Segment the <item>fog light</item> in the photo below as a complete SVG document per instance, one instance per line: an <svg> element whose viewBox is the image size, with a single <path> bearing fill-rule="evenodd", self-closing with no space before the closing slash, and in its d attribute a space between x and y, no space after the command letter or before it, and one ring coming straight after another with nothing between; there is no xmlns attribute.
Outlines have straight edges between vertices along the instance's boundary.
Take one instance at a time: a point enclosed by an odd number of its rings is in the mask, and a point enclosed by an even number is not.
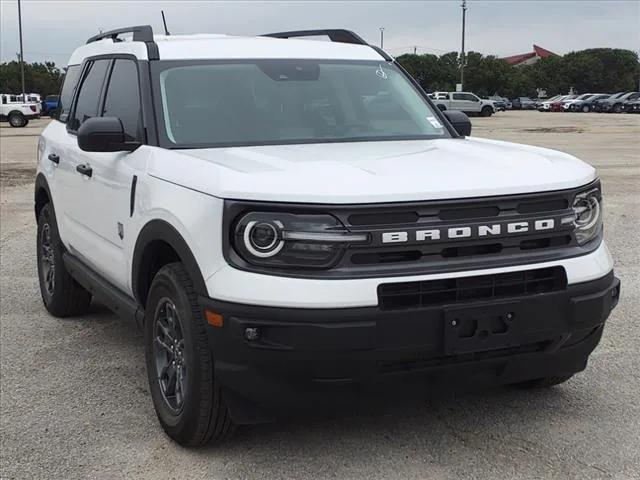
<svg viewBox="0 0 640 480"><path fill-rule="evenodd" d="M261 336L261 332L259 328L254 327L250 327L245 329L244 335L246 340L251 341L255 341L259 340Z"/></svg>

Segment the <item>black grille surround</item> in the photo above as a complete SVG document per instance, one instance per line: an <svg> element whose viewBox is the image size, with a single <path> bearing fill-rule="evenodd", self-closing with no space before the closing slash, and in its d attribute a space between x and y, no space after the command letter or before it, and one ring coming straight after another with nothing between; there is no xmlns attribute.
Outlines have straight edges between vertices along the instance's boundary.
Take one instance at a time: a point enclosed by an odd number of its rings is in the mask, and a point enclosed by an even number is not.
<svg viewBox="0 0 640 480"><path fill-rule="evenodd" d="M437 306L468 301L479 301L515 297L560 291L565 289L567 284L566 272L563 267L551 267L547 268L474 276L422 281L385 283L378 286L378 294L379 306L382 310L398 310L406 308L413 308Z"/></svg>
<svg viewBox="0 0 640 480"><path fill-rule="evenodd" d="M562 224L562 219L573 215L572 205L576 194L599 187L599 180L578 188L548 192L464 199L356 205L310 204L225 200L223 226L225 259L238 269L264 274L300 278L336 279L369 278L430 274L532 264L580 256L594 251L602 242L602 230L593 240L582 246L576 242L572 224ZM330 214L337 218L350 233L367 233L371 240L366 244L349 244L331 268L322 270L262 267L248 263L234 250L231 236L234 229L234 222L246 213L259 211L305 214ZM445 232L450 228L470 227L475 234L468 238L443 238L439 240L415 241L416 232L435 229ZM505 234L508 225L520 222L533 223L551 219L555 222L553 229ZM409 240L405 242L382 243L382 233L407 232ZM477 235L478 227L501 224L503 235Z"/></svg>

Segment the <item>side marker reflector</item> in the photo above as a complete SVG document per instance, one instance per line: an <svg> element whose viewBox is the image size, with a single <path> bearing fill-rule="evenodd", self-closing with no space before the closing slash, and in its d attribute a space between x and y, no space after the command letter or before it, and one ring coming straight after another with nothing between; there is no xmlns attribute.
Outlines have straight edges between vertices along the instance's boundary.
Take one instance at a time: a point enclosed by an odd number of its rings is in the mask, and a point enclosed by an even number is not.
<svg viewBox="0 0 640 480"><path fill-rule="evenodd" d="M218 328L223 327L224 323L223 318L223 316L217 313L213 312L209 310L205 310L205 316L208 323L213 326Z"/></svg>

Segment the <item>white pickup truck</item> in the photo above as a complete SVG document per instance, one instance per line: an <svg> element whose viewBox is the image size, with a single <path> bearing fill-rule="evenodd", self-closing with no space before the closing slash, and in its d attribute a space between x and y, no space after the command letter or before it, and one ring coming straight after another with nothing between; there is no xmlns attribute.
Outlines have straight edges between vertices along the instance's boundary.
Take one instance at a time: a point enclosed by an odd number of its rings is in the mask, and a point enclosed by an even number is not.
<svg viewBox="0 0 640 480"><path fill-rule="evenodd" d="M493 101L481 99L473 93L467 92L433 92L434 102L440 110L455 110L462 111L467 114L478 114L485 117L488 117L495 113L495 106Z"/></svg>
<svg viewBox="0 0 640 480"><path fill-rule="evenodd" d="M16 95L4 94L0 94L1 99L0 110L0 121L8 121L12 127L23 127L27 125L29 120L34 118L38 118L40 114L38 105L34 103L23 103L18 101Z"/></svg>

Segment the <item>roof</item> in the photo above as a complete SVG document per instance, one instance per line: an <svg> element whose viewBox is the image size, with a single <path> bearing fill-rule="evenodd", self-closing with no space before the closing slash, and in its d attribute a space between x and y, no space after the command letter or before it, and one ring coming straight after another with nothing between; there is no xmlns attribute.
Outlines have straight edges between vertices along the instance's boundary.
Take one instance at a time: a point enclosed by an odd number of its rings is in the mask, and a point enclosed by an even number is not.
<svg viewBox="0 0 640 480"><path fill-rule="evenodd" d="M285 39L260 36L251 37L245 36L233 36L218 34L198 34L196 35L154 35L154 40L158 47L160 60L173 59L197 59L292 58L342 60L365 60L384 61L383 57L370 46L344 43L302 39ZM81 63L84 58L96 55L112 53L130 53L141 59L148 59L145 42L134 42L129 39L116 42L108 38L83 45L76 49L69 60L69 65Z"/></svg>
<svg viewBox="0 0 640 480"><path fill-rule="evenodd" d="M558 55L548 50L538 46L534 44L532 52L510 56L502 58L504 60L513 65L519 64L529 59L537 57L542 58L546 58L552 56L558 56Z"/></svg>

